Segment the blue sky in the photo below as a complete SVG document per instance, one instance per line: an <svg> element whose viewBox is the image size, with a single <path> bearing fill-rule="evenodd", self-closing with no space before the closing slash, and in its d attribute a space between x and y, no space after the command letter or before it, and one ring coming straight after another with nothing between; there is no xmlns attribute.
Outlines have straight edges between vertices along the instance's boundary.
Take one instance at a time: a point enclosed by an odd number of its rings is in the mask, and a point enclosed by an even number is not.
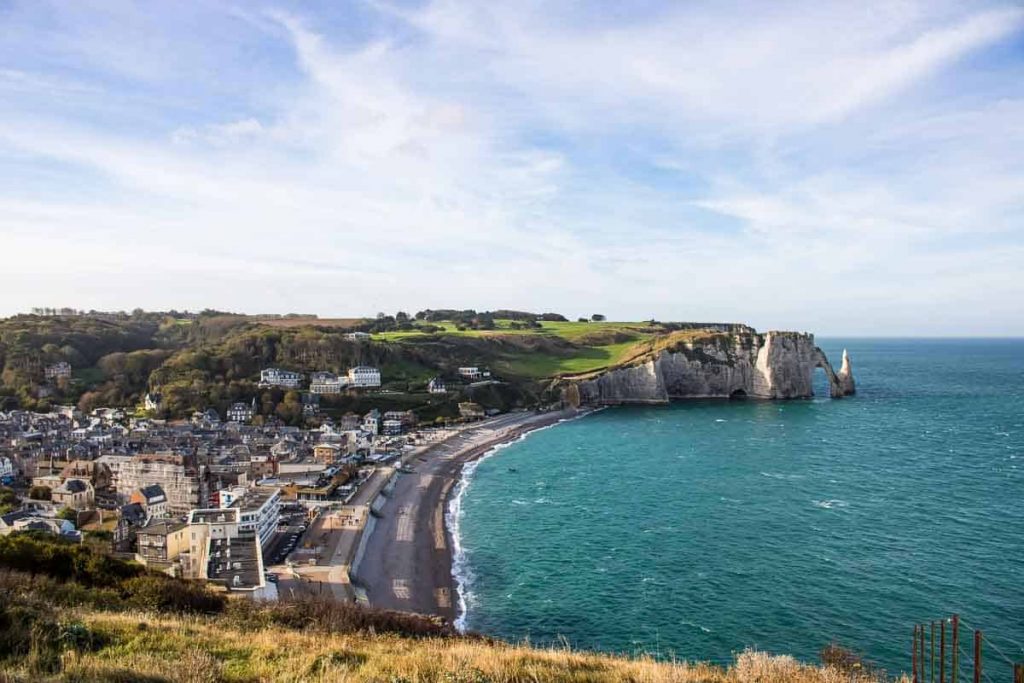
<svg viewBox="0 0 1024 683"><path fill-rule="evenodd" d="M249 312L307 312L336 316L448 306L559 311L572 316L601 312L615 319L740 320L764 329L796 329L836 335L1024 335L1024 6L1014 2L498 2L149 2L0 2L0 315L45 305L105 309L216 308Z"/></svg>

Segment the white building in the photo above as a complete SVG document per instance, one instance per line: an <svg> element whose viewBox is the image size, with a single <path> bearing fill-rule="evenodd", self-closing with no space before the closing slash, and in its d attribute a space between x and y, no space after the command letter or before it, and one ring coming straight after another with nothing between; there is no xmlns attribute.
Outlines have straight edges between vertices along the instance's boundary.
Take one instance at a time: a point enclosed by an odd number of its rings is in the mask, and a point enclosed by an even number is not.
<svg viewBox="0 0 1024 683"><path fill-rule="evenodd" d="M259 387L271 387L298 388L301 384L303 374L277 368L268 368L261 371Z"/></svg>
<svg viewBox="0 0 1024 683"><path fill-rule="evenodd" d="M484 376L482 371L477 367L460 367L458 370L458 374L462 377L469 380L474 381L481 379Z"/></svg>
<svg viewBox="0 0 1024 683"><path fill-rule="evenodd" d="M218 492L222 509L235 508L240 509L239 530L242 534L252 534L260 540L261 546L265 546L279 523L281 494L278 487L256 487L252 488L236 487Z"/></svg>
<svg viewBox="0 0 1024 683"><path fill-rule="evenodd" d="M371 334L364 332L359 331L344 334L344 338L349 341L369 341L371 338Z"/></svg>
<svg viewBox="0 0 1024 683"><path fill-rule="evenodd" d="M316 372L311 375L309 389L310 393L319 395L326 394L340 394L349 383L348 377L340 377L329 372Z"/></svg>
<svg viewBox="0 0 1024 683"><path fill-rule="evenodd" d="M433 377L428 384L428 392L432 394L444 394L447 392L446 387L443 381L440 377Z"/></svg>
<svg viewBox="0 0 1024 683"><path fill-rule="evenodd" d="M253 418L255 414L256 402L254 397L251 403L239 402L233 403L228 409L226 414L228 422L246 423L250 422Z"/></svg>
<svg viewBox="0 0 1024 683"><path fill-rule="evenodd" d="M358 366L348 370L348 382L350 386L357 387L377 387L381 386L381 374L379 369L367 366Z"/></svg>
<svg viewBox="0 0 1024 683"><path fill-rule="evenodd" d="M14 469L13 462L7 457L0 457L0 480L12 478L14 474Z"/></svg>
<svg viewBox="0 0 1024 683"><path fill-rule="evenodd" d="M162 407L162 396L158 393L147 393L144 398L144 409L148 411L159 411Z"/></svg>
<svg viewBox="0 0 1024 683"><path fill-rule="evenodd" d="M45 367L44 372L46 379L53 380L63 378L70 378L72 370L71 365L65 361L62 361Z"/></svg>

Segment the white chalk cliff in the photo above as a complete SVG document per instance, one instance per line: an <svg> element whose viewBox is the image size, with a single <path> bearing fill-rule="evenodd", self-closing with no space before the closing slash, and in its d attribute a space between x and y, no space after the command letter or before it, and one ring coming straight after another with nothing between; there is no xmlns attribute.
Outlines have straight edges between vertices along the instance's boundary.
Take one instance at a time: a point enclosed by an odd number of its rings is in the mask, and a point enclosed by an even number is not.
<svg viewBox="0 0 1024 683"><path fill-rule="evenodd" d="M574 400L578 391L579 403L588 405L657 404L685 398L739 398L786 399L813 397L813 372L821 366L829 380L832 398L854 394L855 386L848 354L844 352L842 368L837 375L827 357L815 344L814 335L794 332L769 332L762 334L752 331L746 332L708 334L674 344L602 373L564 380L577 388L572 393Z"/></svg>

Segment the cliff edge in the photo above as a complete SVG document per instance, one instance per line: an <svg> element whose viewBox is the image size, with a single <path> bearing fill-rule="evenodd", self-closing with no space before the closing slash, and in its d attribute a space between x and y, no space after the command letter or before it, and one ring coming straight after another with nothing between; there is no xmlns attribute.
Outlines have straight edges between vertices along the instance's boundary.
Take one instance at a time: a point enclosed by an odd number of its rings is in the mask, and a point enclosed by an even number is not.
<svg viewBox="0 0 1024 683"><path fill-rule="evenodd" d="M596 374L562 378L563 390L568 401L580 405L661 404L677 399L696 398L740 398L785 399L813 397L813 374L816 368L822 368L829 380L831 397L836 398L854 394L855 386L848 354L844 351L843 364L837 375L823 350L815 345L814 335L806 333L772 331L762 334L752 330L732 333L708 330L674 333L656 341L616 367Z"/></svg>

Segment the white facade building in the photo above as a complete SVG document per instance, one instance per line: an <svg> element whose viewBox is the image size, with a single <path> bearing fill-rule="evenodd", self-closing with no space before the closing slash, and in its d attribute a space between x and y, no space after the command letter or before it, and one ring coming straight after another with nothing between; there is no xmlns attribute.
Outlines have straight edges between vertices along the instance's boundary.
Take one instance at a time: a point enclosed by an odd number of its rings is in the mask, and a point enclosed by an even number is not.
<svg viewBox="0 0 1024 683"><path fill-rule="evenodd" d="M482 378L484 373L477 367L460 367L458 370L458 374L463 378L474 381Z"/></svg>
<svg viewBox="0 0 1024 683"><path fill-rule="evenodd" d="M348 377L340 377L329 372L316 372L311 375L309 389L310 393L319 395L328 394L340 394L349 385L349 381Z"/></svg>
<svg viewBox="0 0 1024 683"><path fill-rule="evenodd" d="M357 387L377 387L381 386L381 374L379 369L367 366L358 366L348 370L348 382L350 386Z"/></svg>
<svg viewBox="0 0 1024 683"><path fill-rule="evenodd" d="M302 374L296 372L274 368L268 368L261 371L260 384L261 387L272 387L297 388L301 385L302 379Z"/></svg>
<svg viewBox="0 0 1024 683"><path fill-rule="evenodd" d="M46 366L44 370L45 379L51 380L63 378L70 378L72 371L71 365L65 361Z"/></svg>

